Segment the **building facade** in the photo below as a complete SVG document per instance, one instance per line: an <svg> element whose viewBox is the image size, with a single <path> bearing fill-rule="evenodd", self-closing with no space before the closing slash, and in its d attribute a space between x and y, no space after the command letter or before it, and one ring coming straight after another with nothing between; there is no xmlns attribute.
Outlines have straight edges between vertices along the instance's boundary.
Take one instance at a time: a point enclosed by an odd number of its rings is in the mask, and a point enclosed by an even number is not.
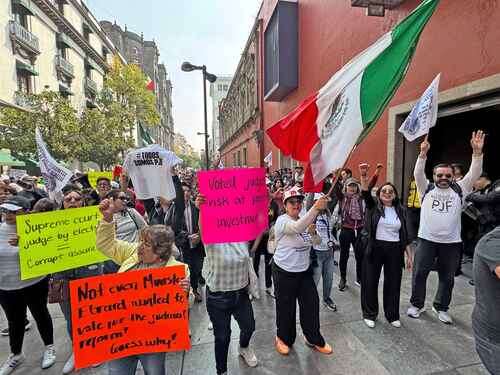
<svg viewBox="0 0 500 375"><path fill-rule="evenodd" d="M159 126L151 126L147 124L140 124L139 129L139 136L140 140L139 145L145 145L151 143L157 143L171 150L173 143L174 125L171 108L172 106L172 85L169 79L165 66L159 63L159 59L160 53L155 41L150 41L144 40L144 37L128 30L126 26L123 30L118 24L107 21L101 21L100 24L105 32L123 55L128 63L140 66L143 72L152 80L156 101L157 109L161 119Z"/></svg>
<svg viewBox="0 0 500 375"><path fill-rule="evenodd" d="M86 107L94 107L97 93L102 89L104 76L108 70L113 54L120 55L112 42L106 35L93 15L81 0L2 0L0 4L0 38L3 42L0 46L0 105L27 109L28 105L24 94L39 93L44 90L58 91L69 100L74 108L80 112Z"/></svg>
<svg viewBox="0 0 500 375"><path fill-rule="evenodd" d="M420 140L408 143L397 130L414 104L436 75L441 72L438 121L430 133L431 148L428 165L439 162L459 162L468 167L470 160L470 133L479 126L488 133L484 169L493 179L500 178L500 168L493 147L500 139L500 129L494 125L500 111L500 49L496 48L500 40L500 28L496 27L500 16L500 4L496 1L469 1L441 0L438 8L423 32L414 57L404 80L374 129L355 150L347 164L354 171L362 160L374 165L379 161L385 165L385 178L393 182L404 193L416 159ZM368 0L334 1L310 0L264 0L257 17L259 41L261 45L258 70L264 73L259 76L259 95L264 99L262 104L263 130L267 129L295 108L303 100L322 87L336 71L390 30L420 4L419 0L388 0L381 2ZM272 169L280 168L289 163L274 146L268 137L263 136L264 155L273 152ZM230 141L226 141L223 153L228 153L231 147L252 147L254 143L247 134L231 132ZM369 17L366 10L372 5L371 14L378 12L372 6L384 4L384 17ZM262 165L262 159L248 161L249 166ZM239 108L235 110L241 117L245 109Z"/></svg>
<svg viewBox="0 0 500 375"><path fill-rule="evenodd" d="M259 91L260 74L259 63L260 50L259 35L260 23L258 20L253 27L230 85L225 99L221 101L219 108L220 143L219 150L224 166L228 167L235 166L253 166L260 165L263 158L263 119L261 115L262 97Z"/></svg>
<svg viewBox="0 0 500 375"><path fill-rule="evenodd" d="M209 140L209 155L211 161L214 157L217 153L218 154L221 143L220 140L220 133L219 110L222 101L226 96L230 86L232 78L231 76L217 76L216 82L210 84L210 89L209 94L211 98L212 104L211 136Z"/></svg>

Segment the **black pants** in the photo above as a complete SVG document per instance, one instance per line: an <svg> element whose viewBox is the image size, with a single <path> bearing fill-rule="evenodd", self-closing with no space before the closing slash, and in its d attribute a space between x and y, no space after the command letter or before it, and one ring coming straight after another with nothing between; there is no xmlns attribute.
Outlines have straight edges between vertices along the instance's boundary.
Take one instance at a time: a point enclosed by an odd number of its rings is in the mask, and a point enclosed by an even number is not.
<svg viewBox="0 0 500 375"><path fill-rule="evenodd" d="M276 315L277 335L286 345L291 346L294 344L296 337L296 305L298 300L300 324L305 337L309 343L323 347L326 343L320 332L319 307L319 299L316 286L314 282L312 269L302 272L287 272L273 263L272 268L276 299Z"/></svg>
<svg viewBox="0 0 500 375"><path fill-rule="evenodd" d="M198 292L198 288L199 282L201 275L203 263L203 254L200 248L201 247L197 247L192 249L183 249L182 251L183 257L183 261L188 265L190 272L190 283L192 288L194 292Z"/></svg>
<svg viewBox="0 0 500 375"><path fill-rule="evenodd" d="M356 242L356 232L354 229L346 228L342 228L339 236L340 248L340 255L339 264L340 274L341 278L346 279L347 265L349 257L350 247L352 245L355 251L356 267L356 277L357 281L360 281L362 277L362 271L361 273L362 266L363 254L361 251L357 251L355 244Z"/></svg>
<svg viewBox="0 0 500 375"><path fill-rule="evenodd" d="M240 328L240 338L239 343L242 348L248 347L250 340L255 329L255 321L252 306L248 296L247 287L237 291L221 292L211 292L207 285L206 292L206 304L209 317L213 325L213 332L215 339L215 354L217 374L221 374L227 372L227 360L228 352L231 336L231 316L234 316Z"/></svg>
<svg viewBox="0 0 500 375"><path fill-rule="evenodd" d="M5 312L8 322L10 348L12 353L16 355L21 354L25 331L25 320L28 307L36 323L40 334L45 345L51 345L54 343L53 334L53 323L47 307L48 293L48 279L46 278L35 284L18 290L0 290L0 303Z"/></svg>
<svg viewBox="0 0 500 375"><path fill-rule="evenodd" d="M383 299L383 306L386 319L391 322L399 319L400 291L401 286L403 257L399 242L377 241L373 245L372 252L369 256L365 256L363 262L361 289L361 303L363 314L363 318L373 320L377 318L379 308L378 297L378 287L382 266L384 270Z"/></svg>
<svg viewBox="0 0 500 375"><path fill-rule="evenodd" d="M254 255L253 262L253 266L256 274L259 276L259 270L261 255L264 255L265 263L265 284L266 288L272 288L272 268L271 266L272 254L269 254L265 246L259 246L256 251ZM267 246L267 241L266 244Z"/></svg>
<svg viewBox="0 0 500 375"><path fill-rule="evenodd" d="M427 277L433 266L436 258L436 262L439 281L438 289L433 304L434 308L439 311L447 311L451 300L454 283L454 277L460 257L462 247L462 243L438 243L419 238L414 261L412 280L412 295L410 301L412 305L419 308L423 308L425 303Z"/></svg>

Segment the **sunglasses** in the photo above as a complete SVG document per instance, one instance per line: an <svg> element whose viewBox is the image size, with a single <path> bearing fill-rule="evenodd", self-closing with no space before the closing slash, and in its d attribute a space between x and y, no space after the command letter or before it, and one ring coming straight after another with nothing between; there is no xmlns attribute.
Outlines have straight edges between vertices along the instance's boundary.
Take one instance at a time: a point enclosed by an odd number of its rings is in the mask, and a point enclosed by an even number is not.
<svg viewBox="0 0 500 375"><path fill-rule="evenodd" d="M381 193L388 194L393 194L395 193L393 189L383 189L382 188Z"/></svg>
<svg viewBox="0 0 500 375"><path fill-rule="evenodd" d="M66 202L70 202L73 201L78 202L82 200L82 197L68 196L64 198L65 203Z"/></svg>
<svg viewBox="0 0 500 375"><path fill-rule="evenodd" d="M439 173L441 174L436 174L437 178L442 178L444 177L449 179L452 178L452 174L443 174Z"/></svg>
<svg viewBox="0 0 500 375"><path fill-rule="evenodd" d="M292 199L288 199L287 203L288 202L292 204L302 204L303 200L298 198L290 198Z"/></svg>

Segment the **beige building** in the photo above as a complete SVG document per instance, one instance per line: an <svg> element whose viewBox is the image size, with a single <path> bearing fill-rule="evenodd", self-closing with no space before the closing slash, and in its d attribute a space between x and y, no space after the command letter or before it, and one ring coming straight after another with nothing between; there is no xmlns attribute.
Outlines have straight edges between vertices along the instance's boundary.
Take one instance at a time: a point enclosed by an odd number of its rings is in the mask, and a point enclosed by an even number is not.
<svg viewBox="0 0 500 375"><path fill-rule="evenodd" d="M45 89L59 92L68 98L75 109L80 112L86 107L95 107L95 99L103 84L103 78L108 69L114 54L119 55L118 51L102 30L99 24L82 0L0 0L0 106L9 106L27 108L23 93L39 93Z"/></svg>

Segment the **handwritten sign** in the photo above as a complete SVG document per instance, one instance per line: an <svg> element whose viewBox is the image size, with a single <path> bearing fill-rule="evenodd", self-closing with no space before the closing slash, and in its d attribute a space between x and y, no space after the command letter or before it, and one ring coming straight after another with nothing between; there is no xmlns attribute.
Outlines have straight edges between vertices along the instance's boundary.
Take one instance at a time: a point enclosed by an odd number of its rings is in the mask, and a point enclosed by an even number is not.
<svg viewBox="0 0 500 375"><path fill-rule="evenodd" d="M97 179L100 177L104 177L112 181L113 176L113 172L109 172L105 171L103 172L89 172L87 173L89 182L92 187L95 188L96 188L97 184Z"/></svg>
<svg viewBox="0 0 500 375"><path fill-rule="evenodd" d="M96 227L101 216L97 206L17 216L17 231L19 238L19 246L21 277L22 280L105 261L109 259L96 249Z"/></svg>
<svg viewBox="0 0 500 375"><path fill-rule="evenodd" d="M213 243L235 242L246 241L254 239L268 227L268 208L269 196L265 181L265 168L243 168L241 169L229 169L199 172L198 175L200 192L206 197L206 203L201 210L203 228L202 232L203 242L208 244Z"/></svg>
<svg viewBox="0 0 500 375"><path fill-rule="evenodd" d="M188 321L188 300L186 292L179 286L179 281L185 277L185 266L173 266L80 279L70 282L70 293L73 328L73 348L76 368L83 368L97 363L139 354L185 350L190 349Z"/></svg>

